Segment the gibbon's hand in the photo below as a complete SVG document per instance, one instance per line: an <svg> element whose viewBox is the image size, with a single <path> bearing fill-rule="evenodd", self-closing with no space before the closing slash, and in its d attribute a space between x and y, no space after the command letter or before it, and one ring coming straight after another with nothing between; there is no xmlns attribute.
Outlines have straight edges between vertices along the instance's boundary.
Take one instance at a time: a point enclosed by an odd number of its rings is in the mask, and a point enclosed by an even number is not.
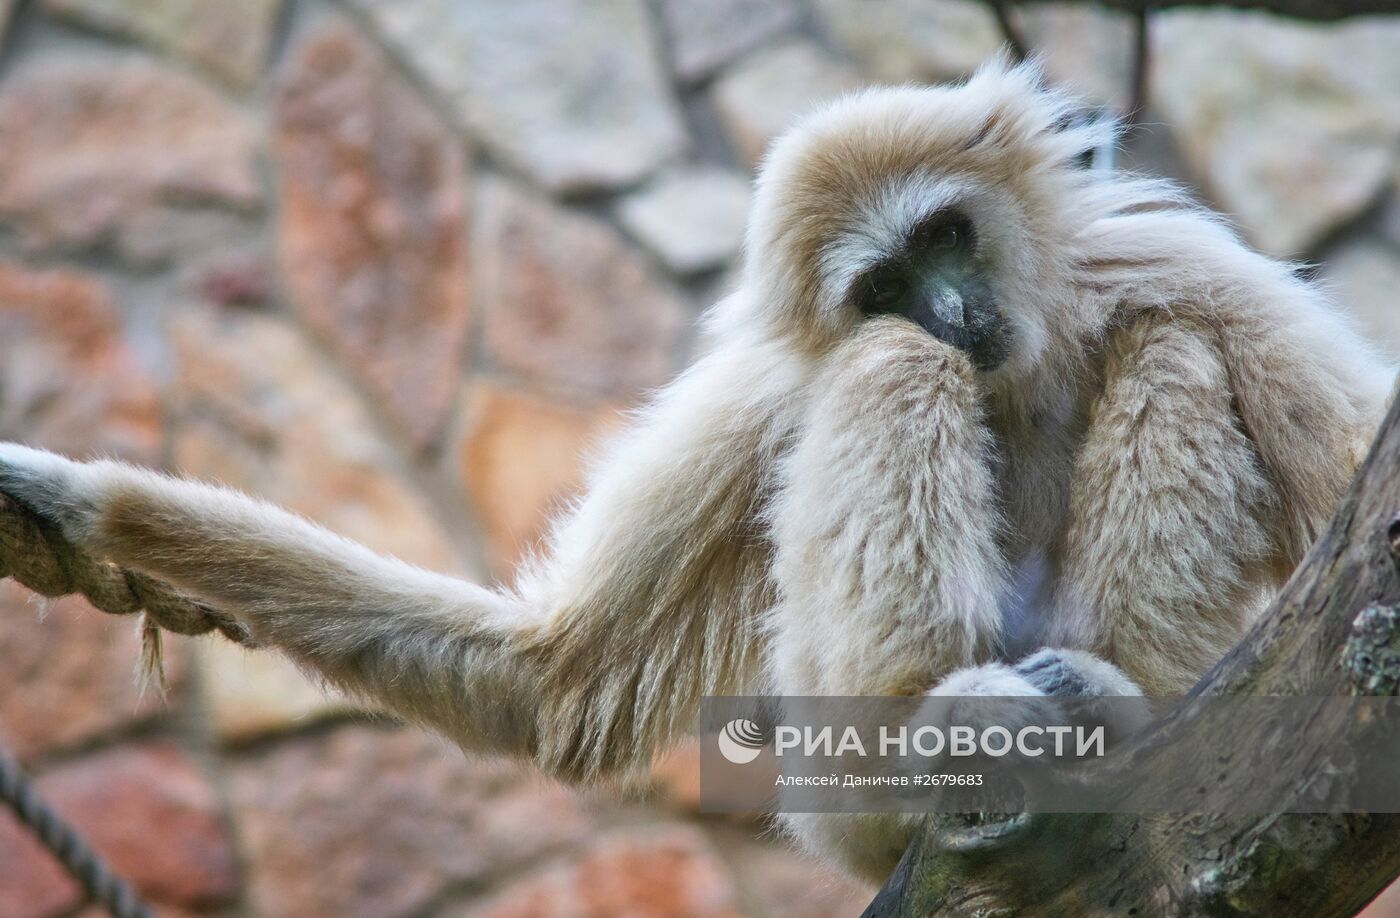
<svg viewBox="0 0 1400 918"><path fill-rule="evenodd" d="M85 465L56 454L14 443L0 442L0 493L4 493L45 519L57 525L69 541L87 550L92 550L88 535L99 513L94 500L100 490L92 485L92 474L84 475Z"/></svg>

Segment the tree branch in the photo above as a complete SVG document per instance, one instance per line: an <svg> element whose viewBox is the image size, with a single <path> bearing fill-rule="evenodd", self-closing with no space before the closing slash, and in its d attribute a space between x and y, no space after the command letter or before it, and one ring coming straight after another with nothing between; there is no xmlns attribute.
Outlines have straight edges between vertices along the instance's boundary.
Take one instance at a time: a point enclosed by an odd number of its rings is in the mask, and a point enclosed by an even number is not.
<svg viewBox="0 0 1400 918"><path fill-rule="evenodd" d="M1012 19L1008 0L986 0L997 22L1004 39L1014 58L1018 62L1023 61L1028 57L1029 47L1019 28Z"/></svg>
<svg viewBox="0 0 1400 918"><path fill-rule="evenodd" d="M1400 13L1400 0L1094 0L1101 6L1134 14L1147 13L1179 7L1223 8L1265 11L1292 18L1315 21L1335 21L1361 15L1390 14ZM1016 5L1029 6L1041 3L1063 2L1060 0L1015 0Z"/></svg>
<svg viewBox="0 0 1400 918"><path fill-rule="evenodd" d="M1304 815L1024 814L1004 822L971 830L933 816L908 850L900 866L866 912L867 918L982 915L1161 914L1352 916L1400 873L1400 815ZM1244 638L1192 691L1198 695L1395 695L1400 687L1400 406L1391 411L1368 458L1330 524L1268 610ZM1169 722L1156 724L1099 764L1104 780L1172 754L1197 725L1189 707ZM1305 758L1326 765L1342 726L1325 723L1299 736L1280 737L1264 731L1231 738L1235 748L1278 749L1279 760Z"/></svg>
<svg viewBox="0 0 1400 918"><path fill-rule="evenodd" d="M1145 9L1135 13L1135 32L1129 92L1128 109L1126 115L1127 125L1133 126L1141 123L1147 103L1150 59L1151 14Z"/></svg>

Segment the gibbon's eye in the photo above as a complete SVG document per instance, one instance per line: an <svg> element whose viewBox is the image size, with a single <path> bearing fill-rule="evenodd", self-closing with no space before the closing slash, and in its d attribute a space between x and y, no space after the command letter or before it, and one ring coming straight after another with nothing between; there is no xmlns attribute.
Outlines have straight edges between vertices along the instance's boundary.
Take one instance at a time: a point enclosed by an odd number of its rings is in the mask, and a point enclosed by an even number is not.
<svg viewBox="0 0 1400 918"><path fill-rule="evenodd" d="M939 215L923 224L916 233L917 246L926 251L937 251L950 252L970 249L975 241L975 233L971 220L963 213L955 211Z"/></svg>
<svg viewBox="0 0 1400 918"><path fill-rule="evenodd" d="M883 272L871 276L868 280L869 289L866 298L866 311L876 313L889 312L898 308L910 290L910 283L900 275L890 272Z"/></svg>

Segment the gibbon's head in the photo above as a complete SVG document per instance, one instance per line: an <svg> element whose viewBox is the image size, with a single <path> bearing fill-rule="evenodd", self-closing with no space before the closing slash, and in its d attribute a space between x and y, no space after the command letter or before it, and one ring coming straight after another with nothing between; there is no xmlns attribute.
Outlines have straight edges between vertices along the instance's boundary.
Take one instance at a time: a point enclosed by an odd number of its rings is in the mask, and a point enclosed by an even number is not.
<svg viewBox="0 0 1400 918"><path fill-rule="evenodd" d="M756 310L766 329L818 348L834 343L870 315L899 314L967 353L974 366L993 379L1025 379L1059 337L1079 337L1072 282L1073 240L1105 197L1087 192L1097 180L1079 163L1083 153L1112 138L1113 124L1075 122L1076 100L1043 86L1038 67L995 62L960 86L878 88L851 95L805 118L772 146L760 173L747 235L744 292L728 310L747 313L718 318L752 322Z"/></svg>

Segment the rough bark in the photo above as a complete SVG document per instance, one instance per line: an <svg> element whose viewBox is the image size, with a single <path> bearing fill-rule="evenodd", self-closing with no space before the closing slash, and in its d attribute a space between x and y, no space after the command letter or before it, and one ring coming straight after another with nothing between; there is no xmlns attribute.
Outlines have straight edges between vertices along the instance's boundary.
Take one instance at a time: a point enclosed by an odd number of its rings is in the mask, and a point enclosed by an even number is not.
<svg viewBox="0 0 1400 918"><path fill-rule="evenodd" d="M905 854L903 862L867 910L866 917L908 916L1067 915L1353 916L1400 873L1400 815L1197 815L1023 814L1012 821L976 829L958 828L933 817ZM1391 410L1371 453L1329 526L1256 626L1193 690L1194 695L1395 695L1400 680L1400 408ZM1345 721L1323 713L1307 731L1286 737L1250 727L1211 747L1250 750L1250 780L1292 781L1305 794L1308 774L1348 767L1330 759ZM1197 719L1190 707L1155 725L1075 779L1105 782L1200 747L1210 739L1192 733ZM1287 763L1270 774L1257 766L1260 760ZM1221 769L1245 769L1243 761L1224 761Z"/></svg>

